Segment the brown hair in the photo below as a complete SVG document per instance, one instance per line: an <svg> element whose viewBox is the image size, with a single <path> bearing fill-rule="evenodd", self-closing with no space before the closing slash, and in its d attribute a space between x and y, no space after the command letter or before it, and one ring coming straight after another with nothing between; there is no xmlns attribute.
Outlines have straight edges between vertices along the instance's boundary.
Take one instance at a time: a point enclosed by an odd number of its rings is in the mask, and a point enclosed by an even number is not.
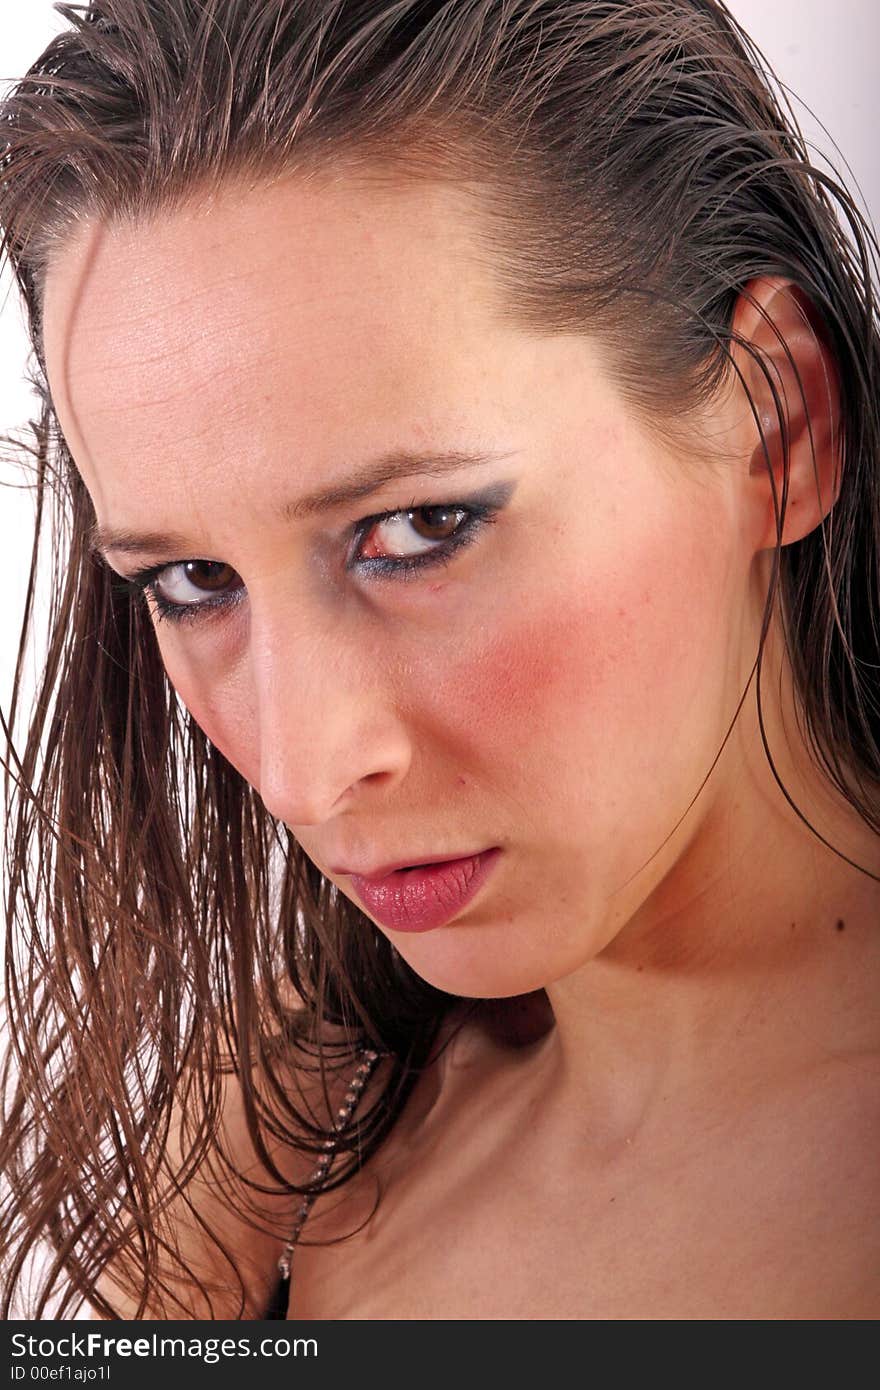
<svg viewBox="0 0 880 1390"><path fill-rule="evenodd" d="M777 550L767 609L780 597L786 641L810 736L827 773L867 823L880 833L880 449L876 238L842 186L812 163L794 117L774 91L760 54L717 0L97 0L88 6L55 5L69 23L0 104L0 231L28 313L40 417L32 423L37 521L28 601L9 723L14 728L40 555L50 530L50 632L36 708L20 753L9 742L6 977L10 1030L0 1162L8 1185L1 1220L7 1316L36 1243L48 1236L57 1256L35 1288L30 1313L63 1315L84 1295L109 1317L115 1310L94 1283L109 1260L123 1258L142 1312L163 1288L180 1263L160 1219L166 1194L181 1193L216 1141L223 1070L232 1066L242 1085L249 1130L280 1191L300 1192L273 1166L267 1136L317 1155L332 1123L297 1105L282 1072L285 1055L305 1067L343 1066L363 1039L391 1053L383 1090L342 1141L346 1158L332 1185L344 1183L390 1132L455 1000L418 978L374 925L328 882L174 698L144 609L88 550L93 508L56 422L44 368L41 313L46 266L80 218L138 219L235 178L252 182L343 160L412 177L443 177L472 190L482 210L489 265L503 288L511 321L541 331L595 334L631 403L661 424L709 402L730 367L735 300L757 274L791 279L816 307L840 372L844 466L834 525ZM172 1102L192 1118L179 1162L167 1156Z"/></svg>

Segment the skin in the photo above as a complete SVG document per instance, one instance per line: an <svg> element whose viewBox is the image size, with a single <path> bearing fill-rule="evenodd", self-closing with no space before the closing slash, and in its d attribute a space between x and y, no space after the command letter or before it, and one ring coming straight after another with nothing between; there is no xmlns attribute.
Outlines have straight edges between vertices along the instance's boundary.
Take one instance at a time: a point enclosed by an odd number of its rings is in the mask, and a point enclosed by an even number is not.
<svg viewBox="0 0 880 1390"><path fill-rule="evenodd" d="M136 558L108 549L114 570L203 558L229 565L245 601L191 624L153 619L166 672L196 720L339 888L357 899L349 879L329 867L450 856L501 845L499 865L475 901L449 926L421 934L387 933L419 975L456 995L509 999L546 987L556 1026L518 1047L509 1029L467 1028L418 1089L390 1144L345 1200L314 1208L315 1228L348 1230L374 1176L386 1189L370 1237L300 1253L297 1316L865 1316L878 1312L877 1237L864 1229L876 1206L879 885L813 837L786 801L765 761L752 686L724 752L690 811L753 672L776 532L771 487L753 415L733 374L695 429L700 451L672 443L622 399L602 344L588 337L530 335L501 322L498 293L480 259L476 212L445 185L287 180L257 191L236 188L137 226L85 225L49 270L44 311L48 376L59 420L103 526L183 533L184 546ZM817 527L835 499L837 393L832 362L784 281L755 280L735 322L767 354L790 406L793 445L785 545ZM472 546L405 583L345 568L352 523L382 511L459 502L503 482L510 498ZM880 843L812 765L795 720L789 668L774 624L761 677L765 730L781 779L818 832L857 864L880 874ZM328 515L292 521L280 508L387 450L479 449L508 456L440 480L423 473ZM803 406L762 306L785 335L801 371L818 455L813 476ZM444 1254L413 1274L410 1256L434 1230ZM770 413L763 379L737 350L763 415ZM400 532L373 530L376 553L400 554ZM781 450L770 422L768 452L781 489ZM405 529L406 544L428 550L432 543Z"/></svg>

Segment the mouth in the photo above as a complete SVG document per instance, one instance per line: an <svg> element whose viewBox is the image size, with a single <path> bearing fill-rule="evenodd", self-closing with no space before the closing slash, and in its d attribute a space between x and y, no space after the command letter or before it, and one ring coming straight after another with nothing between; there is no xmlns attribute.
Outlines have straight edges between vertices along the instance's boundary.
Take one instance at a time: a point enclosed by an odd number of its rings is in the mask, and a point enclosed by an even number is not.
<svg viewBox="0 0 880 1390"><path fill-rule="evenodd" d="M370 869L357 869L346 866L332 865L328 866L328 873L339 876L347 876L373 882L378 882L389 877L394 873L434 867L443 864L462 862L479 856L480 852L475 851L461 856L450 856L438 857L425 861L395 860Z"/></svg>
<svg viewBox="0 0 880 1390"><path fill-rule="evenodd" d="M494 847L475 855L454 859L401 866L378 876L351 875L352 886L366 909L380 924L392 930L407 932L428 931L447 924L476 896L500 857L501 847Z"/></svg>

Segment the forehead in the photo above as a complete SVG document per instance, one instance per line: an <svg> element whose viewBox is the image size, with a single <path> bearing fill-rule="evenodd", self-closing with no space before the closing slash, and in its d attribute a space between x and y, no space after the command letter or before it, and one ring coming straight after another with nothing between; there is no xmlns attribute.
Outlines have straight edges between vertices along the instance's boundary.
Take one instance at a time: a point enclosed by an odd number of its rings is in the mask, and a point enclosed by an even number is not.
<svg viewBox="0 0 880 1390"><path fill-rule="evenodd" d="M254 413L284 411L285 428L304 431L303 441L313 453L315 429L330 433L358 418L360 446L368 447L371 423L381 435L389 413L409 404L426 419L443 404L436 394L461 401L483 358L476 345L492 334L491 285L480 264L478 235L463 196L447 184L339 178L316 184L292 177L261 188L228 187L208 197L137 224L85 224L50 267L46 280L44 336L49 387L67 441L86 475L127 455L178 456L181 447L259 448Z"/></svg>

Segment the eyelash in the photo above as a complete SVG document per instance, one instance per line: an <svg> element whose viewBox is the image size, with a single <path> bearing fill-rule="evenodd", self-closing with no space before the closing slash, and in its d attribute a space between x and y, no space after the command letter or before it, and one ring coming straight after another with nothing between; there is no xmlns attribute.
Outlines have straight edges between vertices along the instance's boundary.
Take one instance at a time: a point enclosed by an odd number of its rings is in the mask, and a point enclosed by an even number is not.
<svg viewBox="0 0 880 1390"><path fill-rule="evenodd" d="M381 579L413 580L424 567L436 564L448 564L453 555L478 539L478 533L482 525L495 522L499 508L472 502L468 503L424 503L396 509L366 518L357 523L354 536L355 552L371 530L385 521L415 513L439 510L464 514L464 518L454 534L420 555L401 557L365 557L356 566ZM155 586L163 573L188 561L177 561L143 569L118 582L117 587L124 592L141 597L148 595L152 598L159 619L178 623L198 620L223 609L235 606L240 602L241 587L233 593L224 592L198 603L180 604L163 598Z"/></svg>

